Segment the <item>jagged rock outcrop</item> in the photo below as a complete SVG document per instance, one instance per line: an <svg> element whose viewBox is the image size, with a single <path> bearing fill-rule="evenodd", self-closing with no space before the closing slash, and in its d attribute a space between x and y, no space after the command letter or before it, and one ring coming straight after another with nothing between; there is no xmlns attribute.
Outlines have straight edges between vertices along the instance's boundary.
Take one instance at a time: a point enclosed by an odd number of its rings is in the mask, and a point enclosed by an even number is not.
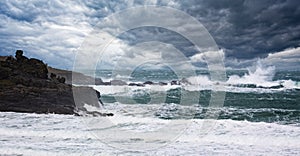
<svg viewBox="0 0 300 156"><path fill-rule="evenodd" d="M89 87L75 87L69 84L65 84L65 78L51 74L51 77L48 77L48 72L47 65L40 60L32 58L29 59L23 55L23 51L17 49L15 58L11 56L5 57L1 57L0 64L0 111L26 112L29 113L45 113L68 114L78 114L77 112L81 110L84 111L88 111L82 106L85 104L97 105L99 102L100 93ZM75 104L73 93L74 90L82 96L82 98L74 98L77 100L76 105ZM106 113L99 113L105 117ZM88 98L83 98L84 97L90 97ZM94 97L96 98L89 98Z"/></svg>

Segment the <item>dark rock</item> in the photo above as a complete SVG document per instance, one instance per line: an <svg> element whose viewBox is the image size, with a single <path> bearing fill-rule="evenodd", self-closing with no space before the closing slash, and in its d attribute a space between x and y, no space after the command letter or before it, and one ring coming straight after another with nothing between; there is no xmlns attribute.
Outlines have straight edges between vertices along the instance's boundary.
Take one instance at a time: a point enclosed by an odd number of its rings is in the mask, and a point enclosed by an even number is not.
<svg viewBox="0 0 300 156"><path fill-rule="evenodd" d="M89 87L75 87L68 84L64 84L66 78L58 76L52 73L50 77L54 79L48 79L48 74L47 65L37 59L29 59L23 56L23 51L19 50L16 53L16 59L13 58L0 60L0 69L1 73L0 80L0 111L26 112L27 113L45 113L68 114L73 114L78 115L77 111L88 111L83 106L86 104L99 107L99 103L100 93ZM105 116L109 115L104 114Z"/></svg>
<svg viewBox="0 0 300 156"><path fill-rule="evenodd" d="M52 73L50 75L50 79L54 81L55 82L61 83L65 83L66 79L65 78L60 76L56 76L56 74Z"/></svg>
<svg viewBox="0 0 300 156"><path fill-rule="evenodd" d="M105 113L106 116L113 116L115 114L111 113Z"/></svg>
<svg viewBox="0 0 300 156"><path fill-rule="evenodd" d="M148 85L152 85L155 84L151 81L147 81L142 84Z"/></svg>
<svg viewBox="0 0 300 156"><path fill-rule="evenodd" d="M112 116L115 114L111 113L103 113L95 111L87 111L86 114L91 115L95 117L102 116Z"/></svg>
<svg viewBox="0 0 300 156"><path fill-rule="evenodd" d="M111 85L111 82L103 82L103 85Z"/></svg>
<svg viewBox="0 0 300 156"><path fill-rule="evenodd" d="M57 78L60 83L65 83L65 78L63 77L59 77Z"/></svg>
<svg viewBox="0 0 300 156"><path fill-rule="evenodd" d="M127 83L121 80L111 80L110 83L112 85L117 85L122 86L123 85L127 85Z"/></svg>
<svg viewBox="0 0 300 156"><path fill-rule="evenodd" d="M128 87L129 86L135 86L144 87L146 85L139 83L129 83Z"/></svg>
<svg viewBox="0 0 300 156"><path fill-rule="evenodd" d="M180 85L181 84L180 81L176 80L172 80L171 83L171 85Z"/></svg>
<svg viewBox="0 0 300 156"><path fill-rule="evenodd" d="M278 89L283 88L285 87L281 84L279 85L267 87L263 86L255 86L258 88L271 89Z"/></svg>
<svg viewBox="0 0 300 156"><path fill-rule="evenodd" d="M73 91L74 101L79 112L80 111L84 111L84 112L88 111L84 106L84 105L88 105L99 108L100 107L99 98L101 97L99 92L90 87L87 87L84 86L80 87L73 87L72 90Z"/></svg>
<svg viewBox="0 0 300 156"><path fill-rule="evenodd" d="M17 50L15 55L15 59L16 58L18 62L23 62L28 60L28 58L24 56L23 55L23 51L21 50Z"/></svg>
<svg viewBox="0 0 300 156"><path fill-rule="evenodd" d="M101 78L96 78L95 81L95 85L104 85L104 83Z"/></svg>
<svg viewBox="0 0 300 156"><path fill-rule="evenodd" d="M268 87L271 89L277 89L284 88L284 87L281 83L280 85Z"/></svg>
<svg viewBox="0 0 300 156"><path fill-rule="evenodd" d="M16 55L16 60L14 59L7 59L4 64L5 64L14 71L13 72L12 74L24 76L22 77L32 77L36 78L47 79L48 77L47 73L48 75L47 65L45 64L40 60L32 58L33 59L28 59L27 57L23 56L23 51L21 50L17 50Z"/></svg>
<svg viewBox="0 0 300 156"><path fill-rule="evenodd" d="M8 78L11 72L11 69L6 67L2 67L0 63L0 71L1 75L0 73L0 79L4 79Z"/></svg>
<svg viewBox="0 0 300 156"><path fill-rule="evenodd" d="M158 84L162 86L163 85L167 85L167 83L163 82L159 82Z"/></svg>
<svg viewBox="0 0 300 156"><path fill-rule="evenodd" d="M9 57L8 55L5 61L10 61L14 60L13 56L10 55Z"/></svg>
<svg viewBox="0 0 300 156"><path fill-rule="evenodd" d="M74 101L73 99L71 87L63 86L58 86L58 88L49 88L31 87L20 85L12 85L10 86L2 87L0 94L0 111L26 112L27 113L45 113L68 114L76 114L75 109Z"/></svg>
<svg viewBox="0 0 300 156"><path fill-rule="evenodd" d="M52 73L51 72L50 77L53 81L56 77L56 74Z"/></svg>
<svg viewBox="0 0 300 156"><path fill-rule="evenodd" d="M28 60L28 65L32 67L35 67L35 69L33 73L34 76L39 78L46 79L48 78L48 74L47 65L45 64L40 60L33 58L32 58Z"/></svg>
<svg viewBox="0 0 300 156"><path fill-rule="evenodd" d="M5 61L9 61L14 59L13 56L0 56L0 61L4 62Z"/></svg>

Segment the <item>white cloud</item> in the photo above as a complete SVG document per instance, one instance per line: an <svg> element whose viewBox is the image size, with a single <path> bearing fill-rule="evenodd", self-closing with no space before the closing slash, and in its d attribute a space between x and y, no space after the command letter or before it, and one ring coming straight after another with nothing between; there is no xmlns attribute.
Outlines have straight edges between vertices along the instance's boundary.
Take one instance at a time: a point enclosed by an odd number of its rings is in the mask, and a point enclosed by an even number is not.
<svg viewBox="0 0 300 156"><path fill-rule="evenodd" d="M147 4L150 5L154 5L158 3L161 5L176 5L175 3L169 4L169 1L163 1L161 2L150 0L138 2L129 0L124 2L108 1L86 1L82 0L70 1L55 0L49 1L34 0L30 1L9 0L0 2L0 43L1 41L0 53L9 54L13 54L16 49L23 49L28 57L36 57L42 59L50 65L55 67L72 68L75 53L82 43L87 35L93 30L93 26L103 18L115 12L134 6Z"/></svg>
<svg viewBox="0 0 300 156"><path fill-rule="evenodd" d="M268 54L268 56L262 60L263 63L269 65L275 65L277 69L290 69L299 70L300 68L300 47L296 47L298 48L290 48L279 52L273 53Z"/></svg>
<svg viewBox="0 0 300 156"><path fill-rule="evenodd" d="M217 51L211 51L201 52L194 55L190 57L191 61L191 62L196 63L208 63L208 62L213 64L218 63L223 63L224 59L224 51L225 50L221 49Z"/></svg>
<svg viewBox="0 0 300 156"><path fill-rule="evenodd" d="M274 53L270 53L266 59L267 60L271 62L282 61L290 60L294 60L299 62L300 56L300 47L296 47L298 48L292 48L286 49L282 51Z"/></svg>
<svg viewBox="0 0 300 156"><path fill-rule="evenodd" d="M4 50L10 51L11 55L17 49L23 49L28 57L36 57L41 59L53 66L58 67L70 67L74 58L74 52L80 45L84 38L92 29L90 25L87 21L88 18L83 13L88 12L88 8L78 1L71 1L65 2L57 0L55 1L50 1L47 3L39 1L7 1L1 5L7 6L6 7L5 13L0 14L1 21L0 34L1 35L0 40L5 49Z"/></svg>
<svg viewBox="0 0 300 156"><path fill-rule="evenodd" d="M267 66L274 66L276 69L281 70L299 70L300 68L300 47L296 47L298 48L291 48L283 50L283 51L271 53L268 54L267 57L263 58L243 59L230 58L225 60L226 67L229 69L245 69L249 67L255 66L257 62L259 62L264 65Z"/></svg>
<svg viewBox="0 0 300 156"><path fill-rule="evenodd" d="M122 69L133 70L138 67L143 66L147 66L149 69L151 64L153 68L159 68L164 66L168 66L172 68L177 70L182 69L186 69L186 67L191 67L189 59L185 57L183 53L182 53L172 45L155 41L151 42L146 42L137 44L133 46L130 46L119 40L120 41L115 41L110 44L103 53L101 60L103 63L99 64L99 68L107 68L109 64L111 66L108 68Z"/></svg>
<svg viewBox="0 0 300 156"><path fill-rule="evenodd" d="M202 62L203 63L207 62L205 60L205 54L203 53L199 53L197 54L196 54L191 57L190 58L193 63Z"/></svg>

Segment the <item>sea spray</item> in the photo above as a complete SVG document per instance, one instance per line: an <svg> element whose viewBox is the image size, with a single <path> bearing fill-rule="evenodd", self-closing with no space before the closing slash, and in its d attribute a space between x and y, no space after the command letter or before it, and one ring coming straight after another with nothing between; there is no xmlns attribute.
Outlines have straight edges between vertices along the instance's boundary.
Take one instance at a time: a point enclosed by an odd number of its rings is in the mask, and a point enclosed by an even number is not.
<svg viewBox="0 0 300 156"><path fill-rule="evenodd" d="M273 86L280 85L278 82L272 81L275 74L275 67L273 66L267 66L267 67L263 65L262 64L260 60L258 60L256 66L255 71L252 71L249 67L248 69L248 73L244 73L246 74L242 76L234 75L230 76L227 82L227 84L232 84L236 85L245 84L253 84L257 86L269 87Z"/></svg>

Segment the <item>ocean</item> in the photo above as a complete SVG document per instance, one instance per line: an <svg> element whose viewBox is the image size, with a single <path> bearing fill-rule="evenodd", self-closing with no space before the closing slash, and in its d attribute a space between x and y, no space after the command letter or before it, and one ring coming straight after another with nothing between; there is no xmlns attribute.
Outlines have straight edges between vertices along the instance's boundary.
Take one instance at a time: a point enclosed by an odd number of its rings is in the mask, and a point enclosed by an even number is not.
<svg viewBox="0 0 300 156"><path fill-rule="evenodd" d="M123 75L121 71L97 70L95 74L106 81L117 78L128 83L142 83L146 81L151 81L156 83L163 82L167 85L123 86L100 86L92 85L92 87L101 92L101 98L104 104L101 109L86 105L86 109L104 112L111 112L116 114L112 117L95 117L89 116L83 117L68 115L44 114L33 114L6 112L1 112L0 139L0 153L8 155L246 155L300 155L300 71L278 71L273 67L263 67L259 66L252 70L226 70L227 79L224 83L210 80L210 72L206 70L196 70L196 76L186 75L182 70L180 75L185 75L185 84L179 85L171 85L170 81L179 79L176 73L169 69L138 69L128 74ZM215 94L224 95L225 98L215 99ZM224 87L217 88L218 84ZM219 104L214 106L213 101Z"/></svg>

